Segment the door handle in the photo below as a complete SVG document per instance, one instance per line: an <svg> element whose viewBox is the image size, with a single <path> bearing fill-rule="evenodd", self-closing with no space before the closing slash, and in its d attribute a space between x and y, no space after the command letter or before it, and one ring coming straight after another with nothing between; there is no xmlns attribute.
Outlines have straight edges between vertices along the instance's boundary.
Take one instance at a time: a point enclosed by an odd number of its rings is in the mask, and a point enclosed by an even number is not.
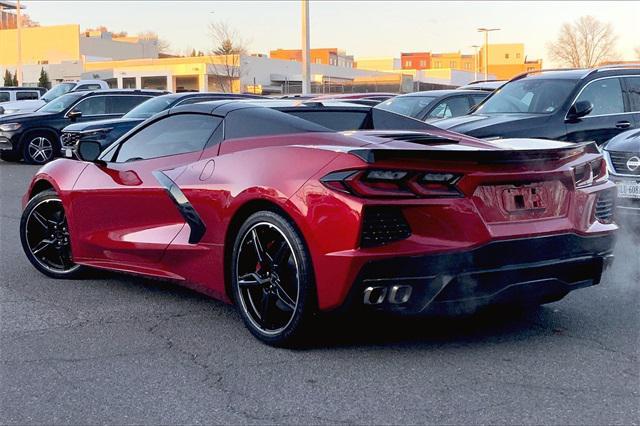
<svg viewBox="0 0 640 426"><path fill-rule="evenodd" d="M616 127L618 128L625 129L631 127L631 123L628 121L620 121L616 123Z"/></svg>

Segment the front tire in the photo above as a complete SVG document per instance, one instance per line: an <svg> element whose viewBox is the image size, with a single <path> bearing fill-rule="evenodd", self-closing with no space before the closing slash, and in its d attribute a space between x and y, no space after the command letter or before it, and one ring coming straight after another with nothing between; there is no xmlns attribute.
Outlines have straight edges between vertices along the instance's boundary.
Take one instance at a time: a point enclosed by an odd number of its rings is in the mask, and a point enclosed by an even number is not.
<svg viewBox="0 0 640 426"><path fill-rule="evenodd" d="M37 131L26 135L23 144L23 157L26 163L30 164L41 165L51 161L60 150L60 145L55 137L51 134L44 132Z"/></svg>
<svg viewBox="0 0 640 426"><path fill-rule="evenodd" d="M0 159L6 162L18 162L20 159L18 155L11 151L0 151Z"/></svg>
<svg viewBox="0 0 640 426"><path fill-rule="evenodd" d="M254 336L265 343L275 346L292 346L301 341L317 310L315 299L315 287L310 256L302 237L292 221L277 213L269 211L261 211L250 216L241 227L236 238L232 255L232 294L244 323Z"/></svg>
<svg viewBox="0 0 640 426"><path fill-rule="evenodd" d="M38 194L31 199L23 211L20 224L20 234L23 249L27 257L34 267L49 277L67 279L78 277L83 271L83 267L74 263L72 258L70 237L63 204L58 195L51 189Z"/></svg>

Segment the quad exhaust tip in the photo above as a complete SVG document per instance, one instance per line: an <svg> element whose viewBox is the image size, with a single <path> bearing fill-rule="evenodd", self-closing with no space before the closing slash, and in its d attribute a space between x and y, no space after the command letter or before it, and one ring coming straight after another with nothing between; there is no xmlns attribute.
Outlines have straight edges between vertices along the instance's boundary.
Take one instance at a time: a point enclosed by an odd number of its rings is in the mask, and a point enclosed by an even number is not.
<svg viewBox="0 0 640 426"><path fill-rule="evenodd" d="M363 295L363 303L366 305L381 305L386 300L392 304L402 304L409 301L412 291L412 287L407 285L394 285L389 287L383 286L373 286L365 288Z"/></svg>

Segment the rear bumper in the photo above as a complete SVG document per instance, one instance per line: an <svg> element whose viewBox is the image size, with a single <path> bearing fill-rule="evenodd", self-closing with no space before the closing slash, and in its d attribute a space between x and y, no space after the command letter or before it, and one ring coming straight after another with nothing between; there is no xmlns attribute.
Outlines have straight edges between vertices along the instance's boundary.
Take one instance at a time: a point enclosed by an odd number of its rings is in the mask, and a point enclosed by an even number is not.
<svg viewBox="0 0 640 426"><path fill-rule="evenodd" d="M412 315L445 312L467 313L487 304L515 303L541 303L561 298L572 290L598 284L603 271L613 260L612 252L615 238L612 232L604 235L587 237L574 234L566 234L531 238L496 241L468 251L444 254L397 258L366 263L360 272L342 309L361 307ZM410 294L407 301L402 301L409 290ZM375 294L371 298L371 288Z"/></svg>

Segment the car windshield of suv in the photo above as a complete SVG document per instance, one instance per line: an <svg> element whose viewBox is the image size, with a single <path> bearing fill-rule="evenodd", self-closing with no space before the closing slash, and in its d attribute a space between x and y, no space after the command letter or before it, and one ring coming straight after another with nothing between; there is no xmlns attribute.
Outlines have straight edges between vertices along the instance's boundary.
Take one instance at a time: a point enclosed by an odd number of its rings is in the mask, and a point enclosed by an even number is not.
<svg viewBox="0 0 640 426"><path fill-rule="evenodd" d="M415 118L419 117L421 112L431 103L437 98L433 96L398 96L387 100L377 105L375 108L381 109L408 116Z"/></svg>
<svg viewBox="0 0 640 426"><path fill-rule="evenodd" d="M48 91L40 98L46 102L49 102L59 97L60 96L69 92L75 87L76 83L61 83Z"/></svg>
<svg viewBox="0 0 640 426"><path fill-rule="evenodd" d="M508 83L486 100L473 114L520 113L543 114L551 114L561 107L566 101L571 92L576 87L576 82L568 79L526 79L518 80Z"/></svg>
<svg viewBox="0 0 640 426"><path fill-rule="evenodd" d="M146 119L154 115L159 112L163 111L168 108L173 101L173 99L168 99L161 97L157 97L148 100L140 104L123 116L123 118L142 119Z"/></svg>
<svg viewBox="0 0 640 426"><path fill-rule="evenodd" d="M38 111L41 112L57 113L61 112L72 105L76 100L86 94L86 92L80 93L75 92L73 93L69 93L65 95L59 97L55 99L41 107Z"/></svg>

